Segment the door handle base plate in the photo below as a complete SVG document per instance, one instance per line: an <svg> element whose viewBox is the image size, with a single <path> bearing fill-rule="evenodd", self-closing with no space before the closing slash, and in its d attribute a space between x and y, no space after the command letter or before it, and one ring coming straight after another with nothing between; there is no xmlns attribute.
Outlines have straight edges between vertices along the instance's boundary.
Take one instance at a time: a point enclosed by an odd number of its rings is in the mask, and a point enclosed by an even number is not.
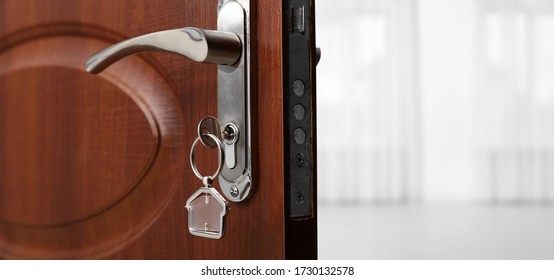
<svg viewBox="0 0 554 280"><path fill-rule="evenodd" d="M233 123L240 129L240 136L235 144L236 158L236 164L230 168L226 164L219 177L220 187L226 198L234 202L243 201L251 197L254 192L252 181L251 125L251 108L250 103L251 99L250 74L250 35L249 0L220 0L218 12L218 31L223 31L235 33L240 38L242 46L242 53L240 59L233 65L218 65L218 118L222 124Z"/></svg>

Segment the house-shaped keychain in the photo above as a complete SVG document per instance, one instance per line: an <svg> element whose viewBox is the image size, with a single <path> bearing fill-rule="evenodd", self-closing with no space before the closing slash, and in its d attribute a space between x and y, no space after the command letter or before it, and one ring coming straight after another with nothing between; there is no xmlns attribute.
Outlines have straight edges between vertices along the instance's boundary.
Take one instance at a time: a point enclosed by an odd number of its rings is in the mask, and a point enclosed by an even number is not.
<svg viewBox="0 0 554 280"><path fill-rule="evenodd" d="M188 212L188 225L189 231L192 235L215 239L220 239L224 233L224 218L229 209L226 201L216 190L211 187L203 186L192 195L187 201L185 206Z"/></svg>

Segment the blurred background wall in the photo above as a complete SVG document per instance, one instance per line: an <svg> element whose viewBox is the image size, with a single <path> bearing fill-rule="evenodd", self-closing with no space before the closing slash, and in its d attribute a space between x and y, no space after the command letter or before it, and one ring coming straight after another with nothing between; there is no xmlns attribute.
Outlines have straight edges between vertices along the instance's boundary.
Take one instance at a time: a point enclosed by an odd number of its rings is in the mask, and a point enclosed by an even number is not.
<svg viewBox="0 0 554 280"><path fill-rule="evenodd" d="M554 258L554 227L554 217L550 204L554 199L554 0L316 0L317 45L322 48L322 59L317 68L320 230L320 258ZM340 225L347 215L357 217L353 222L367 232L359 237L367 242L363 251L351 254L334 241L348 235L348 225ZM420 236L412 242L430 241L436 250L398 244L398 240L414 234L415 229ZM434 239L425 232L441 223L452 225L455 216L460 222ZM407 232L387 240L388 230ZM505 237L505 243L489 243L499 235ZM522 221L537 221L520 231ZM453 211L452 215L432 216ZM371 248L380 244L389 248Z"/></svg>

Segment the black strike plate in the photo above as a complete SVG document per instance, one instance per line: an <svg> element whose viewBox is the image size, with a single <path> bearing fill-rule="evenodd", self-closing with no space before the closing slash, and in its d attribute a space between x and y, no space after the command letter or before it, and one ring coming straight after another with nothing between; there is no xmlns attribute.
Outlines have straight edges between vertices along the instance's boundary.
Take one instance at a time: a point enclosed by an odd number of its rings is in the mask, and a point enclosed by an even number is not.
<svg viewBox="0 0 554 280"><path fill-rule="evenodd" d="M315 172L315 92L314 88L315 50L313 31L312 14L313 10L308 0L288 0L287 12L288 16L287 28L288 52L285 58L287 72L285 86L285 131L287 142L285 146L285 158L288 163L286 186L286 191L288 195L289 217L293 218L312 217L314 212L315 188L314 189L315 180L314 176Z"/></svg>

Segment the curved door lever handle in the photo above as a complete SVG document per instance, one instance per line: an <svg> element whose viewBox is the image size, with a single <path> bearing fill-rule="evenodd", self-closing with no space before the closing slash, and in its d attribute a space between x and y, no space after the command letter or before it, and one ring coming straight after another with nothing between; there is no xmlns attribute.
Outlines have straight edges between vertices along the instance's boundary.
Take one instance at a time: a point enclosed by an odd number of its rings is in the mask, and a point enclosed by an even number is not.
<svg viewBox="0 0 554 280"><path fill-rule="evenodd" d="M226 162L219 176L219 185L225 196L231 201L238 202L244 201L251 197L255 191L255 186L253 182L253 169L251 137L251 74L250 0L218 0L217 30L209 30L190 27L156 32L129 39L104 49L90 57L86 64L86 71L93 74L98 74L115 62L127 56L146 51L161 51L182 55L197 62L202 62L218 64L217 71L218 95L218 118L223 126L235 128L237 138L233 141L224 142L228 158L233 159Z"/></svg>
<svg viewBox="0 0 554 280"><path fill-rule="evenodd" d="M98 74L113 63L129 55L147 51L163 51L182 55L187 57L196 62L203 62L227 65L232 65L239 61L242 51L241 42L238 36L231 32L209 30L205 30L191 27L162 31L148 34L126 40L105 49L90 57L86 64L86 69L88 73Z"/></svg>

